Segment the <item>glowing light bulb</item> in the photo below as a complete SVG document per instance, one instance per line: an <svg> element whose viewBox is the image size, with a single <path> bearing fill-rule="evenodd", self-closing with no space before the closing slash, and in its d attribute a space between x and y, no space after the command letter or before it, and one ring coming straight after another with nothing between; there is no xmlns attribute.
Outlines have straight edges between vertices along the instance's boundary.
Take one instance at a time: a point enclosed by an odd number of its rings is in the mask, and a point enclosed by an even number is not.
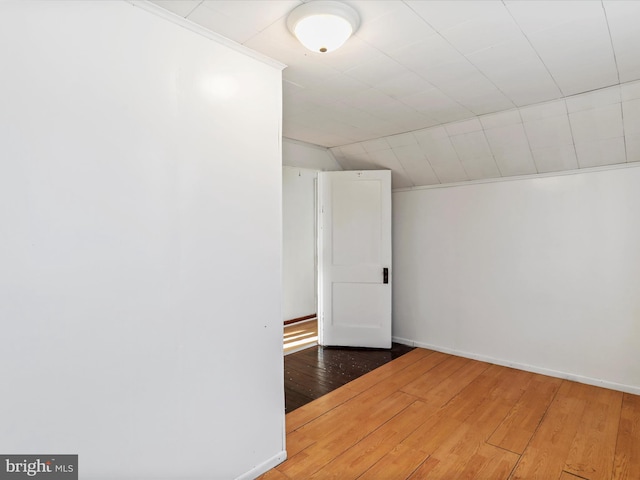
<svg viewBox="0 0 640 480"><path fill-rule="evenodd" d="M323 53L331 52L342 46L357 29L360 21L357 12L351 7L338 1L322 0L315 0L303 4L295 8L290 14L287 20L287 25L292 34L296 36L303 46L312 51Z"/></svg>

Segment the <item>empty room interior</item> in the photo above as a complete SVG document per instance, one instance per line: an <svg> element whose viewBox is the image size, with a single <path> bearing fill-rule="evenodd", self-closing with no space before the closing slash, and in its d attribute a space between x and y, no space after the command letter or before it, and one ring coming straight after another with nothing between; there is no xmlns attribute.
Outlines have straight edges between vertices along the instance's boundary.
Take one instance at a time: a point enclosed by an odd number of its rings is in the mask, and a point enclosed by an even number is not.
<svg viewBox="0 0 640 480"><path fill-rule="evenodd" d="M486 0L464 1L396 0L8 0L0 2L1 107L0 112L0 478L22 478L19 468L62 468L61 455L74 456L77 462L68 479L294 480L321 479L640 480L640 0ZM341 365L327 367L327 394L285 410L286 364L312 351L318 363L342 347L358 377L346 377ZM283 356L284 323L317 320L316 330L295 337ZM365 354L392 352L378 367Z"/></svg>

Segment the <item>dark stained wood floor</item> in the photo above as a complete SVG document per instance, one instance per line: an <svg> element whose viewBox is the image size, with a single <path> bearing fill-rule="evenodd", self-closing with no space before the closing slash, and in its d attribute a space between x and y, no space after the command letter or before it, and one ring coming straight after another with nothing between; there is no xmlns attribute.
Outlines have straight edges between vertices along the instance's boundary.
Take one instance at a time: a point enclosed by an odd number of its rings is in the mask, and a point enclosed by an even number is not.
<svg viewBox="0 0 640 480"><path fill-rule="evenodd" d="M387 363L414 349L405 345L393 343L390 350L316 346L284 356L285 368L285 388L286 414Z"/></svg>

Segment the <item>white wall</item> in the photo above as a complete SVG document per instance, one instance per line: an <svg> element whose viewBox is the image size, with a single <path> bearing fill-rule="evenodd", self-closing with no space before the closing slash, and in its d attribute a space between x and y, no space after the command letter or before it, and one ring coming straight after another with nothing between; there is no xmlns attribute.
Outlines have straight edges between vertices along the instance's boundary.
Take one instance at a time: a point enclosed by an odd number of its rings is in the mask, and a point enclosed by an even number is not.
<svg viewBox="0 0 640 480"><path fill-rule="evenodd" d="M4 453L78 453L81 479L124 478L228 479L254 476L284 458L284 422L281 295L281 159L280 150L281 74L278 70L125 2L55 2L0 2L0 86L3 98L0 110L0 412L0 451Z"/></svg>
<svg viewBox="0 0 640 480"><path fill-rule="evenodd" d="M284 138L283 143L283 312L283 319L288 320L316 313L317 307L316 261L315 202L315 181L318 171L333 171L342 169L328 149L307 143Z"/></svg>
<svg viewBox="0 0 640 480"><path fill-rule="evenodd" d="M337 162L329 150L325 148L307 143L285 138L283 140L283 165L321 171L330 171L343 170Z"/></svg>
<svg viewBox="0 0 640 480"><path fill-rule="evenodd" d="M289 320L317 313L316 257L316 185L317 171L284 166L283 171L283 320Z"/></svg>
<svg viewBox="0 0 640 480"><path fill-rule="evenodd" d="M394 196L394 336L401 341L550 374L636 393L640 393L640 260L640 168L636 166L588 173L396 192Z"/></svg>

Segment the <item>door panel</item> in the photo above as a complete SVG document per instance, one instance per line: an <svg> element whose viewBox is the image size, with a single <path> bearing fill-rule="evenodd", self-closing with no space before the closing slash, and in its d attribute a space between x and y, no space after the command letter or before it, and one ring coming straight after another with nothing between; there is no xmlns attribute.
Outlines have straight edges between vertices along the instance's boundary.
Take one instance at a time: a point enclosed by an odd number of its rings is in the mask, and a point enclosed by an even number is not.
<svg viewBox="0 0 640 480"><path fill-rule="evenodd" d="M381 325L381 317L378 313L384 309L384 292L381 285L377 284L355 283L333 283L332 325L339 327L356 327L379 328Z"/></svg>
<svg viewBox="0 0 640 480"><path fill-rule="evenodd" d="M361 171L357 172L321 172L318 179L319 205L319 306L319 344L332 345L387 348L391 348L391 283L384 283L383 268L391 269L391 171Z"/></svg>
<svg viewBox="0 0 640 480"><path fill-rule="evenodd" d="M380 258L381 246L381 221L379 208L372 208L381 204L382 198L381 185L379 181L347 181L337 181L332 190L332 205L337 206L332 211L333 224L332 253L334 266L353 266L377 264Z"/></svg>

